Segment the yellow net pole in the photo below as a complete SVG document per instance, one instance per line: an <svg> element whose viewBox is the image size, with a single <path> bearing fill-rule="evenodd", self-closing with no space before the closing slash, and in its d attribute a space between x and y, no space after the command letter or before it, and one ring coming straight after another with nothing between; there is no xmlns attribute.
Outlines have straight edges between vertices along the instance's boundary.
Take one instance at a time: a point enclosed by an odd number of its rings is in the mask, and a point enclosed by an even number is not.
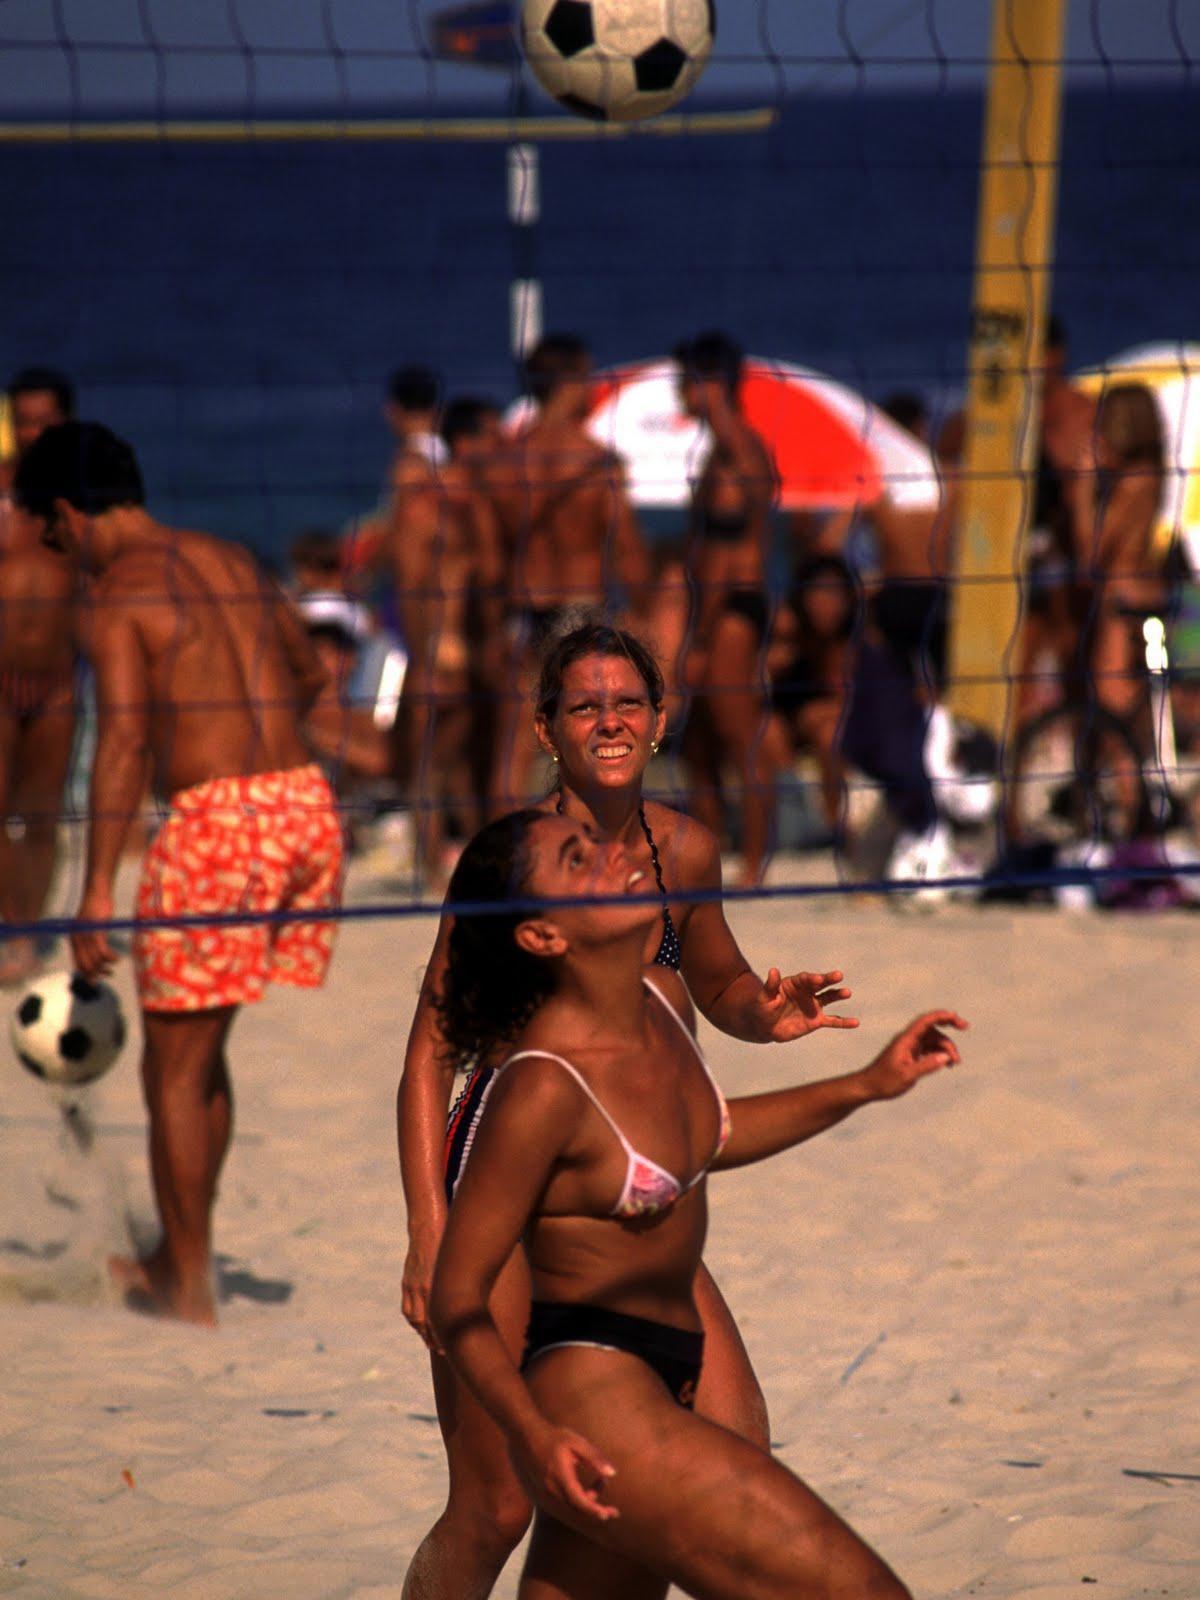
<svg viewBox="0 0 1200 1600"><path fill-rule="evenodd" d="M991 57L984 135L969 366L964 470L959 507L950 649L952 709L1003 737L1010 717L1020 605L1019 580L1031 508L1038 450L1040 375L1050 286L1060 133L1061 62L1066 0L994 0Z"/></svg>

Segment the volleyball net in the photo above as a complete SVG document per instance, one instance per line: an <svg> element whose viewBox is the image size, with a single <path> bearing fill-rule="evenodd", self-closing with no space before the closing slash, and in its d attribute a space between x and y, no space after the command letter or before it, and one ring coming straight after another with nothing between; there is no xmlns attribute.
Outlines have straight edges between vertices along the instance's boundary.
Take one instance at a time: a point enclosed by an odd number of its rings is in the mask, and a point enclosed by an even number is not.
<svg viewBox="0 0 1200 1600"><path fill-rule="evenodd" d="M884 892L1172 901L1196 895L1200 805L1200 349L1193 289L1200 238L1185 201L1200 174L1200 139L1190 107L1200 32L1178 0L1151 6L915 3L723 8L715 55L697 94L673 114L621 131L562 114L530 84L504 7L290 8L234 0L216 16L109 8L0 10L6 92L4 283L9 293L7 470L50 374L70 379L72 408L134 444L156 518L244 543L287 586L331 676L314 733L353 843L348 917L428 913L456 849L499 800L544 794L553 776L533 739L532 654L519 645L530 612L599 601L660 649L669 725L645 792L707 820L765 897ZM4 689L6 860L15 863L48 816L61 823L64 904L81 878L97 717L84 666L71 705L38 702L64 657L35 637L38 597L0 560L0 689ZM535 411L523 363L546 333L577 335L596 365L586 429L619 466L645 555L639 572L618 556L615 513L598 536L604 583L532 591L528 563L566 464L510 455ZM772 506L761 530L738 518L731 472L682 395L677 347L719 329L745 354L738 403L773 460ZM42 716L72 720L75 753L61 803L30 778L29 729ZM526 521L501 504L486 561L459 513L464 494L498 502L523 473ZM12 896L2 908L9 931L72 925ZM404 483L416 456L431 476L415 499ZM87 589L76 601L80 637L89 638ZM148 801L141 835L153 834L163 808Z"/></svg>

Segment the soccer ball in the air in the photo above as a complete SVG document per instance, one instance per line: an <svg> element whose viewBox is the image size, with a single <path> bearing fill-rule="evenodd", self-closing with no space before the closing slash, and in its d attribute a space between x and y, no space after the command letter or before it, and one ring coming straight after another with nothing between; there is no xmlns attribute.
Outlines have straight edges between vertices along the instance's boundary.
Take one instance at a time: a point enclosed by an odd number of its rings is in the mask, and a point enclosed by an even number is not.
<svg viewBox="0 0 1200 1600"><path fill-rule="evenodd" d="M29 1072L59 1087L78 1087L96 1080L115 1062L125 1042L126 1030L116 993L106 984L88 980L80 975L61 972L41 976L21 995L11 1019L11 1039L19 1059Z"/></svg>
<svg viewBox="0 0 1200 1600"><path fill-rule="evenodd" d="M600 121L636 121L667 111L692 90L711 54L716 28L714 0L523 0L522 33L525 55L537 80L560 104L580 115Z"/></svg>

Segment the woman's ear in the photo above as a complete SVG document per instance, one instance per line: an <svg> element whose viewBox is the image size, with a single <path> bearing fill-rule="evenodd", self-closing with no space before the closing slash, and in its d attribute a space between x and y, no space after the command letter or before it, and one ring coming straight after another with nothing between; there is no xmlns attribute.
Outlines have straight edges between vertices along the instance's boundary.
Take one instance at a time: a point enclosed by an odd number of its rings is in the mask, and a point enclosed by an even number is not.
<svg viewBox="0 0 1200 1600"><path fill-rule="evenodd" d="M661 743L665 733L667 717L665 707L660 705L656 716L653 743L656 750Z"/></svg>
<svg viewBox="0 0 1200 1600"><path fill-rule="evenodd" d="M557 758L558 753L550 734L546 719L539 714L535 718L534 726L537 739L545 753L553 758Z"/></svg>
<svg viewBox="0 0 1200 1600"><path fill-rule="evenodd" d="M531 918L520 923L515 932L516 944L525 952L539 958L557 957L566 953L568 944L558 925L547 918Z"/></svg>

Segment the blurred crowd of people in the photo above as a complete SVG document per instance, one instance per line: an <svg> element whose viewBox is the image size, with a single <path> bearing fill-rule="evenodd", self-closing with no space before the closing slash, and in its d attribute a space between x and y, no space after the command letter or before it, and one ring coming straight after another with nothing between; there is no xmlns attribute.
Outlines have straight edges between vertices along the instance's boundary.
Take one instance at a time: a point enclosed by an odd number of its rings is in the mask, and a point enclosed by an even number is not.
<svg viewBox="0 0 1200 1600"><path fill-rule="evenodd" d="M476 396L445 397L434 373L410 367L393 375L386 408L397 446L381 506L339 535L324 534L325 575L308 570L303 540L293 553L294 582L309 607L335 585L348 612L368 600L407 658L405 689L390 739L392 777L412 796L420 871L435 884L446 870L447 829L459 836L528 794L536 752L528 724L528 685L540 644L579 608L604 611L639 632L656 650L668 684L670 776L693 813L740 853L740 883L758 884L779 838L777 787L800 771L808 775L809 838L853 850L866 792L886 799L885 852L876 866L895 878L939 877L956 871L955 834L993 819L1000 802L996 743L954 721L945 704L964 432L960 411L932 423L922 396L897 392L881 408L931 452L941 490L933 509L914 509L889 493L838 513L779 513L772 454L739 407L743 357L730 338L712 332L682 344L675 354L683 409L705 425L711 446L692 483L692 504L680 538L647 538L631 503L622 461L588 430L597 388L586 344L565 335L544 339L525 364L528 405L515 425L496 402ZM1154 396L1139 383L1110 383L1098 400L1070 382L1062 325L1052 319L1043 360L1041 434L1017 648L996 670L1013 681L1014 734L1061 699L1085 695L1134 723L1146 714L1140 625L1148 610L1163 607L1172 579L1159 516L1168 465ZM1194 701L1179 684L1180 736L1195 743ZM347 726L342 730L346 766L355 767Z"/></svg>
<svg viewBox="0 0 1200 1600"><path fill-rule="evenodd" d="M779 513L773 454L741 410L742 352L722 333L704 333L675 351L682 408L707 431L681 537L649 539L638 521L621 459L588 430L597 390L591 354L579 337L547 336L526 358L519 422L490 397L445 394L435 373L409 366L392 374L384 407L396 444L379 504L344 529L309 529L293 541L287 585L327 675L306 727L349 815L372 808L408 817L417 878L430 891L443 887L457 845L488 817L517 805L540 780L527 698L540 648L581 610L602 613L641 634L658 654L668 687L670 778L690 809L740 854L739 883L759 884L779 838L776 797L780 778L809 773L813 837L852 850L861 818L857 779L884 796L891 827L887 873L911 879L954 871L953 830L995 814L997 756L986 740L967 741L945 707L964 431L961 413L932 421L921 395L892 394L881 409L929 450L941 487L934 509L913 510L888 493L838 513ZM1129 720L1145 715L1139 623L1172 583L1158 517L1168 467L1155 397L1138 383L1110 383L1096 400L1070 382L1063 329L1052 320L1041 370L1041 431L1018 641L1008 663L1016 728L1079 689ZM6 501L0 538L0 874L0 916L9 924L35 921L46 899L81 690L77 661L79 578ZM75 415L73 384L56 371L29 368L8 382L4 472L9 476L43 430ZM2 977L21 977L34 959L27 939L5 944ZM1180 684L1179 736L1196 743L1195 698Z"/></svg>

